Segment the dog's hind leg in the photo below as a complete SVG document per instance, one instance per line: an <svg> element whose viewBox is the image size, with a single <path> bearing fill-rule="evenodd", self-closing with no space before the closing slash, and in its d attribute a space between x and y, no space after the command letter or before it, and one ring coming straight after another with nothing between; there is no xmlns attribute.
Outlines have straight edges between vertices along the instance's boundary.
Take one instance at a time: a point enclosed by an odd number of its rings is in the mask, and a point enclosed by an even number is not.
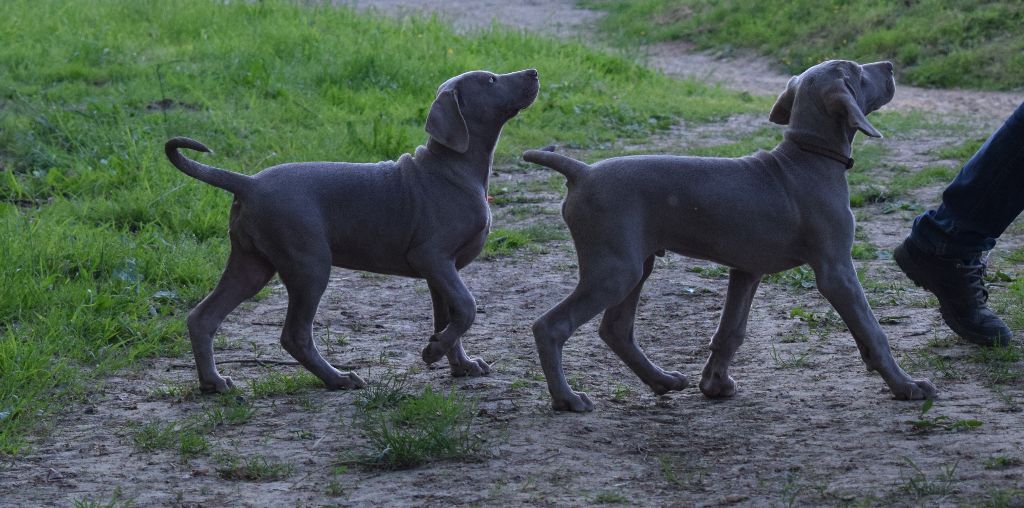
<svg viewBox="0 0 1024 508"><path fill-rule="evenodd" d="M585 261L583 250L577 250L580 254L580 282L569 296L539 318L533 325L533 331L542 367L552 399L552 407L556 410L584 412L593 410L594 406L585 393L573 391L566 381L562 365L562 350L565 343L576 329L602 311L623 300L642 278L642 262L614 258L614 253L606 252Z"/></svg>
<svg viewBox="0 0 1024 508"><path fill-rule="evenodd" d="M281 337L282 347L303 366L323 381L328 390L360 388L366 384L356 373L343 373L334 368L323 358L312 339L312 325L319 302L328 283L331 265L329 250L319 256L311 256L282 265L289 267L280 271L282 281L286 287L289 299L286 317Z"/></svg>
<svg viewBox="0 0 1024 508"><path fill-rule="evenodd" d="M187 320L187 326L196 363L201 391L224 393L232 387L231 379L220 376L214 361L212 343L214 335L225 317L243 301L253 296L268 282L275 272L273 266L256 253L244 251L233 241L227 265L216 288L189 313Z"/></svg>
<svg viewBox="0 0 1024 508"><path fill-rule="evenodd" d="M885 381L896 399L907 400L916 400L935 397L938 391L928 379L915 380L900 368L893 357L885 334L876 320L864 295L851 260L845 255L841 259L820 262L813 266L819 291L835 308L854 337L862 358L866 365L879 373Z"/></svg>
<svg viewBox="0 0 1024 508"><path fill-rule="evenodd" d="M466 355L459 337L446 354L451 370L452 377L460 377L467 376L474 377L489 374L490 366L482 358L471 358ZM449 325L451 312L441 295L434 287L428 284L432 300L434 321L434 330L435 334L442 332Z"/></svg>
<svg viewBox="0 0 1024 508"><path fill-rule="evenodd" d="M652 254L644 263L643 272L640 280L624 300L606 310L598 333L605 342L637 375L647 385L658 395L675 390L683 390L688 384L686 377L678 372L666 372L652 363L635 342L634 323L639 299L644 283L652 272L655 258Z"/></svg>
<svg viewBox="0 0 1024 508"><path fill-rule="evenodd" d="M710 343L711 353L703 369L699 386L702 393L709 398L733 397L736 391L736 384L727 371L735 353L744 339L751 304L762 275L731 268L726 298L719 326Z"/></svg>

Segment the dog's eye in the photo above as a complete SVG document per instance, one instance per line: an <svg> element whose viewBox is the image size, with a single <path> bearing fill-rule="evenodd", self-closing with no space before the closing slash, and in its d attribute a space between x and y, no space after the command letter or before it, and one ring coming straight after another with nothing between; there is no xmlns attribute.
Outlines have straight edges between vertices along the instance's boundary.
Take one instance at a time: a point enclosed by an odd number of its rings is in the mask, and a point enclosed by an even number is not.
<svg viewBox="0 0 1024 508"><path fill-rule="evenodd" d="M492 76L488 78L489 85L495 83L495 78L496 77Z"/></svg>

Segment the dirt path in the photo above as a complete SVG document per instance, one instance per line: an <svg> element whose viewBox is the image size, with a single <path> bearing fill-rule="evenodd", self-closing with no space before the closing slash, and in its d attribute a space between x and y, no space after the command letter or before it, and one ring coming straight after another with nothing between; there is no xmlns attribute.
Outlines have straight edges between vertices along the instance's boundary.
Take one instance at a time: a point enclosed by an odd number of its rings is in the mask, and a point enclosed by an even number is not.
<svg viewBox="0 0 1024 508"><path fill-rule="evenodd" d="M857 263L865 273L867 294L903 365L917 375L932 377L943 396L923 418L918 403L892 401L878 375L865 372L852 338L805 277L762 284L754 303L748 335L732 369L741 391L731 400L708 401L694 388L662 397L653 396L596 336L596 322L588 323L567 343L566 374L596 401L597 411L584 415L552 413L529 329L531 321L570 292L576 281L575 255L568 239L532 245L509 257L475 262L463 271L481 312L464 341L469 352L491 361L495 372L480 379L451 379L445 369L423 369L418 353L430 330L430 299L423 281L335 271L313 331L333 364L349 365L374 383L390 372L408 373L412 391L427 386L468 394L480 404L475 430L487 445L477 461L437 463L406 471L391 472L339 466L367 444L354 419L356 393L302 389L295 394L252 398L255 412L247 424L218 426L209 435L210 453L185 461L175 450L142 451L132 443L140 425L202 417L218 407L214 400L189 395L195 377L190 357L148 360L92 389L87 403L67 409L48 434L36 438L32 452L0 465L0 504L19 506L117 500L143 506L467 505L582 506L605 502L657 506L724 505L883 505L1024 503L1017 489L1024 489L1023 380L993 383L992 365L979 363L976 349L950 337L928 296L907 283L884 254L899 242L922 204L934 203L942 186L936 183L893 202L873 204L856 210L864 241L879 247L880 258ZM727 282L713 265L672 255L661 259L645 289L636 326L639 342L656 363L698 379L721 309ZM925 111L936 112L941 104L959 104L927 129L919 123L886 138L886 163L867 169L873 181L886 182L897 164L915 171L928 165L952 165L935 151L964 137L960 112L975 111L987 129L1000 122L999 95L944 91L961 99L920 98ZM441 5L460 27L489 25L491 13L514 25L576 34L597 16L565 2L428 1L352 2L361 7L375 6L392 13ZM562 196L550 173L518 164L496 168L491 191L509 198L494 207L495 227L514 228L530 225L565 231L557 210ZM287 359L277 340L287 301L282 288L276 285L265 299L246 304L227 319L218 342L218 360ZM739 65L661 46L652 49L652 61L666 70L679 69L755 91L785 78L764 70L757 81L725 72ZM653 142L660 150L685 149L733 142L764 126L756 117L735 117L714 125L678 127ZM218 476L226 457L257 458L290 466L289 474L260 481L229 480ZM297 367L226 364L222 370L246 390L272 373L296 373ZM1015 227L1000 245L1020 246L1024 232ZM994 267L1017 275L1017 268L996 257ZM915 419L933 423L929 430L911 424ZM903 88L897 98L917 97Z"/></svg>

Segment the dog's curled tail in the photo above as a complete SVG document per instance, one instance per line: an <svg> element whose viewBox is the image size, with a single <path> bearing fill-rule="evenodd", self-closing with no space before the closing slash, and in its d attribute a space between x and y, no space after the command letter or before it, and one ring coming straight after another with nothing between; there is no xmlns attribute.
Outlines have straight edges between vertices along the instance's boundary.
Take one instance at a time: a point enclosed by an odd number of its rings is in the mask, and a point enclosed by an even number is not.
<svg viewBox="0 0 1024 508"><path fill-rule="evenodd" d="M567 179L570 185L576 181L590 169L590 166L582 162L566 156L554 152L554 146L549 146L539 150L529 150L523 153L523 157L526 161L548 167L562 173Z"/></svg>
<svg viewBox="0 0 1024 508"><path fill-rule="evenodd" d="M252 178L246 175L236 173L200 163L190 159L181 154L178 150L184 148L207 153L212 153L210 149L201 143L192 139L184 137L173 137L165 143L165 153L170 162L181 171L187 175L209 184L226 190L236 195L244 195L252 184Z"/></svg>

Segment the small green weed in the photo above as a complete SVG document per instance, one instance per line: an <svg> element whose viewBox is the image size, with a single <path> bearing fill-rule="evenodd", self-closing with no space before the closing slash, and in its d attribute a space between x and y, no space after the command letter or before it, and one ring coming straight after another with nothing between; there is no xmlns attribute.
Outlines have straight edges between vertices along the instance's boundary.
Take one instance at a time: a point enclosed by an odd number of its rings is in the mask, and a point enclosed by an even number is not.
<svg viewBox="0 0 1024 508"><path fill-rule="evenodd" d="M942 415L931 417L926 414L933 408L934 403L934 399L927 399L921 406L918 418L915 420L908 421L914 432L924 433L936 430L942 430L952 432L958 432L975 430L983 425L982 421L975 419L955 419Z"/></svg>
<svg viewBox="0 0 1024 508"><path fill-rule="evenodd" d="M842 330L845 326L841 319L835 311L831 309L822 312L818 312L806 309L800 306L791 309L789 313L789 317L798 319L806 324L813 329L823 329Z"/></svg>
<svg viewBox="0 0 1024 508"><path fill-rule="evenodd" d="M528 387L532 385L532 381L525 379L517 379L509 384L508 390L515 391L523 389Z"/></svg>
<svg viewBox="0 0 1024 508"><path fill-rule="evenodd" d="M690 272L696 273L702 277L712 279L721 279L728 278L729 270L727 267L719 265L708 265L706 266L699 266L687 267L686 270Z"/></svg>
<svg viewBox="0 0 1024 508"><path fill-rule="evenodd" d="M492 230L489 234L481 258L486 259L510 255L515 251L536 243L558 240L564 240L568 238L564 231L554 227L538 225L534 225L519 229L499 228Z"/></svg>
<svg viewBox="0 0 1024 508"><path fill-rule="evenodd" d="M876 246L868 242L856 242L851 249L851 256L857 260L873 260L878 258L879 252Z"/></svg>
<svg viewBox="0 0 1024 508"><path fill-rule="evenodd" d="M378 411L395 406L407 397L408 373L396 373L389 370L376 381L368 383L366 387L358 393L355 404L364 412Z"/></svg>
<svg viewBox="0 0 1024 508"><path fill-rule="evenodd" d="M816 287L814 272L811 268L805 265L802 265L792 269L772 274L766 275L763 280L769 283L782 285L798 289L811 289Z"/></svg>
<svg viewBox="0 0 1024 508"><path fill-rule="evenodd" d="M196 425L179 422L162 423L154 421L149 423L143 424L134 430L133 437L133 442L136 448L144 451L165 450L176 450L185 458L195 457L207 453L210 445Z"/></svg>
<svg viewBox="0 0 1024 508"><path fill-rule="evenodd" d="M128 507L134 505L133 500L124 498L123 494L120 487L115 487L108 501L97 501L89 497L77 500L73 503L75 508L109 508Z"/></svg>
<svg viewBox="0 0 1024 508"><path fill-rule="evenodd" d="M290 477L294 470L294 466L290 464L273 462L260 455L245 459L230 455L223 455L217 458L220 465L217 470L219 476L224 479L229 480L254 481L275 481Z"/></svg>
<svg viewBox="0 0 1024 508"><path fill-rule="evenodd" d="M1007 456L997 455L999 456L994 456L988 459L984 462L984 469L997 470L1006 469L1019 466L1024 463L1020 458Z"/></svg>
<svg viewBox="0 0 1024 508"><path fill-rule="evenodd" d="M187 401L192 400L200 395L199 388L195 382L184 382L182 383L167 385L163 385L155 389L150 393L149 398L154 400L165 399L169 399L177 401Z"/></svg>
<svg viewBox="0 0 1024 508"><path fill-rule="evenodd" d="M775 365L776 369L792 369L808 367L811 364L809 358L811 352L804 352L803 354L786 356L778 352L774 344L771 347L771 357Z"/></svg>
<svg viewBox="0 0 1024 508"><path fill-rule="evenodd" d="M982 366L984 379L995 385L1013 383L1024 378L1024 349L1012 342L1008 345L978 348L972 356L973 361Z"/></svg>
<svg viewBox="0 0 1024 508"><path fill-rule="evenodd" d="M919 498L934 495L947 495L953 491L953 485L956 480L956 472L959 462L943 467L939 473L931 478L909 457L903 457L905 461L911 470L910 476L904 478L902 468L900 474L903 481L902 488L913 496Z"/></svg>
<svg viewBox="0 0 1024 508"><path fill-rule="evenodd" d="M617 492L609 491L599 492L592 501L596 504L625 504L629 501L625 496Z"/></svg>
<svg viewBox="0 0 1024 508"><path fill-rule="evenodd" d="M1008 489L988 489L988 499L984 506L990 508L1018 508L1024 505L1024 489L1018 488L1010 488Z"/></svg>
<svg viewBox="0 0 1024 508"><path fill-rule="evenodd" d="M285 395L293 395L314 388L323 388L323 383L317 377L305 370L301 370L291 374L287 374L278 372L273 372L261 379L254 380L251 385L253 396L258 398Z"/></svg>
<svg viewBox="0 0 1024 508"><path fill-rule="evenodd" d="M658 458L660 471L664 479L671 485L677 488L698 487L703 483L706 470L700 467L692 468L681 476L678 472L680 465L670 454L661 454Z"/></svg>
<svg viewBox="0 0 1024 508"><path fill-rule="evenodd" d="M864 185L851 185L850 194L850 206L853 208L860 208L871 204L888 202L893 198L887 189L874 184L866 184Z"/></svg>
<svg viewBox="0 0 1024 508"><path fill-rule="evenodd" d="M616 402L624 402L628 400L632 392L632 390L626 385L620 383L616 385L612 395L612 400Z"/></svg>
<svg viewBox="0 0 1024 508"><path fill-rule="evenodd" d="M228 393L222 394L217 399L218 407L207 410L204 426L211 429L220 425L238 425L243 424L249 421L255 412L255 409L249 400L237 394Z"/></svg>
<svg viewBox="0 0 1024 508"><path fill-rule="evenodd" d="M787 472L784 482L782 486L781 497L783 503L786 507L791 508L796 505L797 498L802 491L804 487L799 484L795 475Z"/></svg>
<svg viewBox="0 0 1024 508"><path fill-rule="evenodd" d="M923 351L909 352L903 353L902 363L907 366L910 370L927 369L937 373L944 378L961 380L967 378L967 373L963 366L956 359L932 351L924 350Z"/></svg>
<svg viewBox="0 0 1024 508"><path fill-rule="evenodd" d="M327 496L334 497L339 497L345 495L345 490L341 483L337 480L331 480L328 484L325 493Z"/></svg>
<svg viewBox="0 0 1024 508"><path fill-rule="evenodd" d="M471 432L476 405L454 390L448 393L436 392L427 385L422 393L398 398L392 408L376 406L360 415L363 430L368 440L372 451L361 458L360 462L367 466L394 469L410 468L435 460L466 458L476 453L480 444L479 438Z"/></svg>

